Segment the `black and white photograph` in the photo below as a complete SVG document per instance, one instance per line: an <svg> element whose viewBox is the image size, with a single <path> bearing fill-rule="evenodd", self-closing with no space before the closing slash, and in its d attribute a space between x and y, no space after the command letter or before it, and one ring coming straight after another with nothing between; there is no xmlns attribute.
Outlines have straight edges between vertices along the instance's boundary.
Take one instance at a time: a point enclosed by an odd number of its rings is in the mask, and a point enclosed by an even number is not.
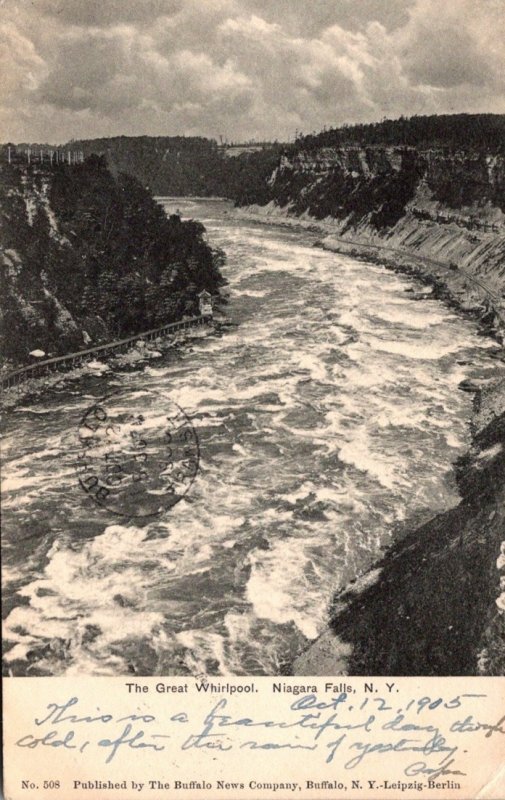
<svg viewBox="0 0 505 800"><path fill-rule="evenodd" d="M269 676L309 686L320 676L501 676L505 665L505 6L503 0L108 0L4 0L0 5L2 40L0 187L1 226L3 669L4 678L187 676L225 686L230 678Z"/></svg>
<svg viewBox="0 0 505 800"><path fill-rule="evenodd" d="M505 0L0 0L0 345L3 763L5 800L218 800L500 800L505 793L503 764L505 623Z"/></svg>

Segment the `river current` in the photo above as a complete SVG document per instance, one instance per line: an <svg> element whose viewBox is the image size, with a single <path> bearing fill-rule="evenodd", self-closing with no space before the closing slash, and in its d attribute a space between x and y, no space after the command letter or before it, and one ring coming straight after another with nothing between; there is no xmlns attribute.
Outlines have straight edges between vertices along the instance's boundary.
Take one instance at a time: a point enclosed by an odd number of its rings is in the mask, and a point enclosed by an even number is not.
<svg viewBox="0 0 505 800"><path fill-rule="evenodd" d="M7 673L19 675L277 674L324 625L333 593L370 566L401 531L403 521L444 510L458 502L451 464L467 447L471 396L457 389L462 379L491 374L493 363L486 351L493 342L478 335L477 327L433 299L416 301L410 290L420 284L375 265L313 247L318 237L307 231L264 225L239 217L227 203L178 199L165 201L166 209L204 221L211 244L226 250L230 298L226 313L233 326L139 364L136 369L86 375L47 392L38 403L19 407L8 415L3 442L4 629ZM95 505L78 486L74 463L79 420L96 399L118 389L130 394L146 416L164 410L142 405L142 392L155 392L176 402L191 419L200 443L200 470L185 498L155 519L131 522Z"/></svg>

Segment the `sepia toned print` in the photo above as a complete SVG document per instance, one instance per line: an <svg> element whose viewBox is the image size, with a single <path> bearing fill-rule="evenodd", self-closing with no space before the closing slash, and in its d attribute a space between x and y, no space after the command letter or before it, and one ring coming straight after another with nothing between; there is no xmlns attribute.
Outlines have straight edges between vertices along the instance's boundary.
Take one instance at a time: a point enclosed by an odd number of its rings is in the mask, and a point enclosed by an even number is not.
<svg viewBox="0 0 505 800"><path fill-rule="evenodd" d="M4 1L0 7L5 62L0 85L2 512L3 685L6 700L8 797L36 797L164 796L341 798L500 796L499 751L503 735L505 572L505 125L504 0L437 2L426 0L147 0ZM23 775L22 755L33 755L34 776ZM168 757L172 766L163 776L158 765ZM190 756L202 769L188 773Z"/></svg>

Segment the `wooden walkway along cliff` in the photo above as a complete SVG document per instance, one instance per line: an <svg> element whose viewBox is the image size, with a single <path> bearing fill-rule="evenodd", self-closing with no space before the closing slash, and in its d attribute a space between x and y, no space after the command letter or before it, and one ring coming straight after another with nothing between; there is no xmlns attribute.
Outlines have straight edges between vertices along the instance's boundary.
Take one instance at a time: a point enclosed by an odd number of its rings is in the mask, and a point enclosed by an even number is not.
<svg viewBox="0 0 505 800"><path fill-rule="evenodd" d="M212 321L212 314L195 316L140 333L130 337L66 355L52 358L37 362L22 368L12 371L1 378L1 387L5 389L16 386L26 380L43 376L64 368L70 368L91 359L96 355L108 356L113 353L127 350L130 346L139 341L151 341L160 337L170 335L191 328L204 325Z"/></svg>

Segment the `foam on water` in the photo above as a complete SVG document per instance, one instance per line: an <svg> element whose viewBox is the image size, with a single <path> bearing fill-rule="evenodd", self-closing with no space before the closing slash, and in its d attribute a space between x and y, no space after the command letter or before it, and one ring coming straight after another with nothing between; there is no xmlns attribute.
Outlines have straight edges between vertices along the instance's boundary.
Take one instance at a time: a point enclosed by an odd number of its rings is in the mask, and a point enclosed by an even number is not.
<svg viewBox="0 0 505 800"><path fill-rule="evenodd" d="M60 392L37 409L19 408L8 423L5 442L4 523L8 609L4 627L8 668L15 674L276 674L323 625L332 594L374 562L393 536L396 524L414 512L443 510L458 501L450 465L468 442L467 425L472 397L455 389L459 381L490 371L486 339L477 335L476 328L433 300L417 302L405 291L413 281L377 267L312 247L313 235L236 220L226 204L175 200L170 208L205 220L210 242L228 252L227 276L231 292L227 312L236 327L219 336L192 340L190 348L167 351L153 365L139 362L134 370L82 375L78 391ZM74 466L79 444L79 421L98 398L122 389L124 410L139 409L148 429L158 430L171 403L177 403L190 415L200 441L200 471L189 493L175 507L143 525L113 517L93 504L78 486Z"/></svg>

